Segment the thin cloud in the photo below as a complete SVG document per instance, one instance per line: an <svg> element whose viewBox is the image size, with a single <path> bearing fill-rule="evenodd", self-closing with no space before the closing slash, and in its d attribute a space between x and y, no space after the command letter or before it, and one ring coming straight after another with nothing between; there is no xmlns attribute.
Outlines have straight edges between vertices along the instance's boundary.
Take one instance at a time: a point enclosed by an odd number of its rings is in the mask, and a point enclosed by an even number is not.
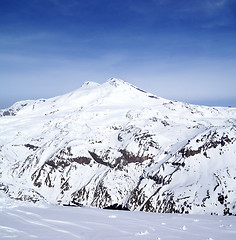
<svg viewBox="0 0 236 240"><path fill-rule="evenodd" d="M219 1L215 0L211 0L206 2L206 7L211 9L214 10L218 10L224 8L228 5L229 1L230 0L217 0Z"/></svg>

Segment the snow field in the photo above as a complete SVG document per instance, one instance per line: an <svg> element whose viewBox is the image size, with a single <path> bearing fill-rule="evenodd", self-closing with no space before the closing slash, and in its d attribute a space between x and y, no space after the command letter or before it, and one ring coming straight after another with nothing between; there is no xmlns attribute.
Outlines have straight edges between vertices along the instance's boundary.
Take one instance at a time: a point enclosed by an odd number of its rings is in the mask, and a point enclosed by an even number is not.
<svg viewBox="0 0 236 240"><path fill-rule="evenodd" d="M107 210L92 208L87 208L65 207L45 204L37 206L25 203L23 207L12 204L4 204L0 209L0 239L19 239L23 240L38 239L46 240L50 239L77 240L75 239L104 240L118 240L122 239L139 240L165 240L182 239L201 240L220 240L224 239L231 240L236 240L236 217L228 217L204 215L159 214L155 213L135 212Z"/></svg>

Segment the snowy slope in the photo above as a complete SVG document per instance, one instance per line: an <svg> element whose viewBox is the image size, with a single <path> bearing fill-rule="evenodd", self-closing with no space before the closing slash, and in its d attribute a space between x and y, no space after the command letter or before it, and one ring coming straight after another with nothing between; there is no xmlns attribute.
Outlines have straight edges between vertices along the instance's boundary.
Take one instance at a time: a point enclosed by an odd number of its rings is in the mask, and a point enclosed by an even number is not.
<svg viewBox="0 0 236 240"><path fill-rule="evenodd" d="M87 206L103 207L113 207L118 205L133 210L141 210L158 212L197 213L207 213L224 215L236 214L235 206L236 202L236 109L199 106L167 100L148 93L121 80L111 79L103 84L87 82L82 87L75 91L55 98L18 102L8 109L0 110L0 188L12 198L23 200L34 201L45 199L49 202L54 203L67 204L72 201L81 203Z"/></svg>
<svg viewBox="0 0 236 240"><path fill-rule="evenodd" d="M5 199L1 196L0 201L0 239L13 239L27 240L34 239L49 240L53 239L74 240L80 239L85 240L155 240L161 240L186 239L197 240L201 239L208 240L223 240L221 239L234 240L236 237L236 217L197 215L163 214L109 210L90 208L75 208L49 205L41 202L34 205L27 203L17 203L13 200Z"/></svg>

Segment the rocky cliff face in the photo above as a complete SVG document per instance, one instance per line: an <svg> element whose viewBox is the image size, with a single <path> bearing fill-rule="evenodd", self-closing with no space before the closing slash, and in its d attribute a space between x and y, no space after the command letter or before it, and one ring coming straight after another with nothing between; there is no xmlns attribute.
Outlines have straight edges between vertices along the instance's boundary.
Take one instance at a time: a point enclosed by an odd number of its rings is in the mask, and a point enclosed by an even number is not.
<svg viewBox="0 0 236 240"><path fill-rule="evenodd" d="M94 83L86 83L79 89L71 93L50 99L34 101L27 101L14 104L10 109L0 110L0 189L8 193L10 197L21 200L36 201L43 199L53 203L67 204L71 202L75 202L90 206L105 208L115 207L133 210L179 213L202 213L226 215L236 214L236 142L236 108L217 108L198 106L166 100L145 92L121 80L112 79L101 85Z"/></svg>

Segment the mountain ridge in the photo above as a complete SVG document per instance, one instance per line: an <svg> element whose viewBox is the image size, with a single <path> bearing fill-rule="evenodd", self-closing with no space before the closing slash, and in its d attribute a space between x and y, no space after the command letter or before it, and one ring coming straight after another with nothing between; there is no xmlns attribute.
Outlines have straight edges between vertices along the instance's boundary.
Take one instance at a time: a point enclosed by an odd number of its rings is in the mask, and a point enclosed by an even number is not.
<svg viewBox="0 0 236 240"><path fill-rule="evenodd" d="M158 212L202 213L226 215L235 214L236 198L235 182L236 168L235 158L236 152L235 140L236 136L236 109L232 108L208 107L167 100L146 92L122 80L110 79L103 84L88 82L78 89L70 93L48 99L32 100L18 102L8 109L0 110L0 187L11 197L18 199L36 201L44 199L52 203L68 204L70 202L78 202L88 206L102 207L117 206L122 206L131 210L140 210Z"/></svg>

